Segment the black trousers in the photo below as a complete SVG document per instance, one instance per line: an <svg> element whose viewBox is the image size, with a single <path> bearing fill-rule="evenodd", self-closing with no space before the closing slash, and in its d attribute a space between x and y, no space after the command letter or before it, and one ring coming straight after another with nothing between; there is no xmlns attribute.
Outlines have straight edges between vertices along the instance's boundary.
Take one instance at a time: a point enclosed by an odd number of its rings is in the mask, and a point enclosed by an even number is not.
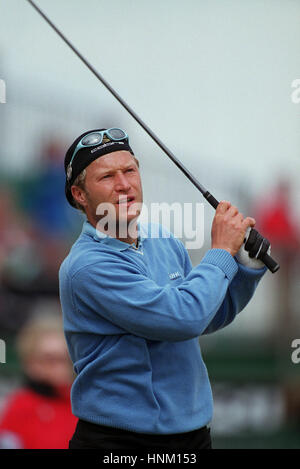
<svg viewBox="0 0 300 469"><path fill-rule="evenodd" d="M197 430L191 432L176 434L161 435L145 434L128 431L100 425L95 424L81 420L79 420L74 434L69 443L69 449L120 449L145 450L149 448L159 450L176 450L177 452L191 450L211 449L210 429L207 427L203 427Z"/></svg>

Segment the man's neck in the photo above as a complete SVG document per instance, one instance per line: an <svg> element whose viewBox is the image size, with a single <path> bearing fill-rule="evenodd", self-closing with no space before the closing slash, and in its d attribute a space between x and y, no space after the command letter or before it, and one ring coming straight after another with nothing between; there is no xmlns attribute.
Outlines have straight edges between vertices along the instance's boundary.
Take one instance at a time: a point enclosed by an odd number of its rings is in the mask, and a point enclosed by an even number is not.
<svg viewBox="0 0 300 469"><path fill-rule="evenodd" d="M108 229L103 230L99 228L98 221L93 220L88 218L89 223L95 228L99 231L103 232L104 234L123 242L130 244L134 244L138 248L138 231L137 220L132 221L126 226L117 224L116 229L110 232Z"/></svg>

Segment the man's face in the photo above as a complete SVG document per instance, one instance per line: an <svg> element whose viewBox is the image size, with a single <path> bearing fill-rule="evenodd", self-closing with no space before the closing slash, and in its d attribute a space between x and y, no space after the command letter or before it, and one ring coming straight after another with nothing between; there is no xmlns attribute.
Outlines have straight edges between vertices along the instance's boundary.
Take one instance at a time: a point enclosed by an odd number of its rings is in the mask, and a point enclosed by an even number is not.
<svg viewBox="0 0 300 469"><path fill-rule="evenodd" d="M95 225L101 217L99 210L99 204L110 204L115 213L115 218L117 223L125 222L129 223L139 216L140 211L136 211L138 206L141 210L141 205L143 200L141 180L138 165L129 151L117 151L105 155L97 159L86 168L85 191L81 194L84 199L84 205L87 217Z"/></svg>

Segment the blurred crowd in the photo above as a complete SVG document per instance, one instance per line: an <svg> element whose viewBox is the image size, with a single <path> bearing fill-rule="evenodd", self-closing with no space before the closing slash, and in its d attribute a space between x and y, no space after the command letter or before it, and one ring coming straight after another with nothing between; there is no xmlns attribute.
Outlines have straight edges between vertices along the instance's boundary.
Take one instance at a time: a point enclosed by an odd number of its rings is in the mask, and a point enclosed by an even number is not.
<svg viewBox="0 0 300 469"><path fill-rule="evenodd" d="M47 141L41 149L41 156L36 170L20 180L2 179L0 189L0 338L6 341L16 352L20 379L17 388L2 398L0 389L0 448L66 448L77 421L71 412L69 394L73 377L62 329L58 284L58 270L72 243L81 230L82 216L67 204L64 194L64 175L63 162L65 147L61 142ZM278 335L282 336L288 324L290 330L294 324L291 302L293 279L299 262L300 240L299 224L292 216L288 181L279 181L272 194L259 202L250 213L257 218L257 228L272 242L272 249L281 264L280 275L277 279L278 310L275 314L278 326ZM300 418L300 388L297 380L287 392L287 411ZM9 363L0 367L10 367Z"/></svg>
<svg viewBox="0 0 300 469"><path fill-rule="evenodd" d="M77 212L68 205L64 195L64 171L63 167L64 149L63 145L58 142L51 141L46 143L41 151L41 157L36 170L19 181L2 181L0 191L0 329L3 334L16 333L29 316L33 303L41 298L58 298L58 280L57 273L60 265L68 250L73 239L80 230L81 219Z"/></svg>
<svg viewBox="0 0 300 469"><path fill-rule="evenodd" d="M59 302L58 271L60 265L67 253L73 240L80 233L82 218L66 202L64 194L64 176L63 161L65 149L61 142L51 141L43 144L40 159L36 165L37 169L19 180L2 179L0 190L0 338L4 340L8 349L7 354L17 362L18 385L4 396L0 396L0 448L66 448L74 430L76 421L71 412L70 401L70 388L73 376L62 328L62 320ZM1 367L3 371L11 370L11 359Z"/></svg>

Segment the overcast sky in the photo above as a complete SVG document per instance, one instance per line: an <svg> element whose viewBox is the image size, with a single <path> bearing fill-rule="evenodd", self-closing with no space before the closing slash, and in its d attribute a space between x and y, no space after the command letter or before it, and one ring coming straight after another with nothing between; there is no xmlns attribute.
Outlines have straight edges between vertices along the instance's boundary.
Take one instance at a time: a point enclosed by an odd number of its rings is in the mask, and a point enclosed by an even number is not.
<svg viewBox="0 0 300 469"><path fill-rule="evenodd" d="M39 5L162 140L175 152L200 180L205 175L207 184L232 174L260 190L271 185L279 173L286 173L292 180L299 172L300 106L291 102L291 82L300 76L299 32L300 2L293 0L188 0L184 2L177 0L115 0L108 3L101 0L36 0ZM173 166L160 153L144 133L40 17L25 0L0 0L0 78L7 80L7 95L18 91L11 88L22 85L29 95L45 103L50 97L75 101L87 110L96 108L108 110L128 127L139 152L155 155L153 162L165 172ZM20 153L16 151L9 164L13 163ZM83 128L80 120L77 131ZM212 172L218 173L214 180Z"/></svg>

